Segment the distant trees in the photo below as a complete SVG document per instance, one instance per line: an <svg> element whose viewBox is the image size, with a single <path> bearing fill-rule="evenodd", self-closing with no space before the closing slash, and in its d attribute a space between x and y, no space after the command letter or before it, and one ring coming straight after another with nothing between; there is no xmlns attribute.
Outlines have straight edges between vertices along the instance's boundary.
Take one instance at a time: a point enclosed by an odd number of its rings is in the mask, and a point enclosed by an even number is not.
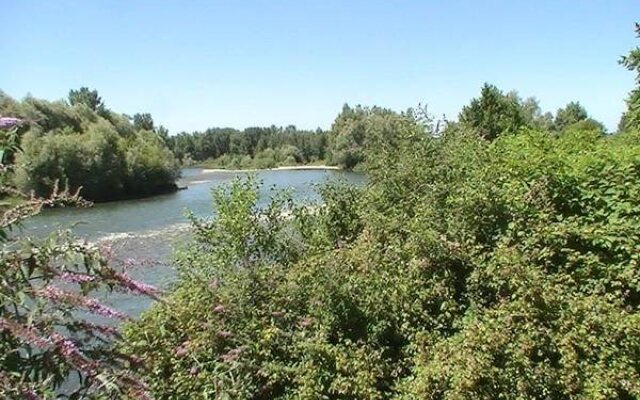
<svg viewBox="0 0 640 400"><path fill-rule="evenodd" d="M241 131L231 128L210 128L203 132L183 133L166 138L167 143L178 160L184 164L205 162L209 166L240 168L246 167L259 168L267 168L282 165L291 165L324 162L328 153L328 133L321 130L312 131L300 130L291 125L285 128L273 126L269 127L250 127Z"/></svg>
<svg viewBox="0 0 640 400"><path fill-rule="evenodd" d="M19 103L5 95L0 96L0 113L14 115L32 121L21 139L22 152L15 158L15 173L13 180L17 188L25 192L33 191L36 195L46 197L51 193L57 182L63 187L67 185L72 190L82 187L81 195L88 200L101 201L143 196L175 190L175 180L178 175L177 165L173 155L160 135L147 129L153 126L153 120L149 114L139 114L133 125L126 116L108 110L95 90L82 89L69 91L69 104L61 101L50 102L29 97Z"/></svg>
<svg viewBox="0 0 640 400"><path fill-rule="evenodd" d="M453 127L459 126L463 129L468 128L485 139L492 141L504 133L516 133L524 128L533 128L551 131L559 134L570 127L580 123L581 128L596 130L603 134L606 130L601 123L589 117L585 108L578 102L571 102L556 111L555 116L549 112L542 113L536 98L528 98L523 100L514 92L504 93L493 85L485 84L481 90L480 97L472 100L469 105L465 106L460 113L458 123L453 125Z"/></svg>

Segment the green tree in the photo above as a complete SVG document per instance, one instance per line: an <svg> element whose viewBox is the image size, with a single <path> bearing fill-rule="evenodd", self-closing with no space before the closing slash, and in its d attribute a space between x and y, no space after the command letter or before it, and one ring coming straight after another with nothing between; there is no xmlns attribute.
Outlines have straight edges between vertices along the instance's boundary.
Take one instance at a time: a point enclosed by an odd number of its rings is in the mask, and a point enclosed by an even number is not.
<svg viewBox="0 0 640 400"><path fill-rule="evenodd" d="M364 149L366 137L366 120L371 111L360 106L352 108L346 103L341 112L336 118L331 129L331 145L332 163L351 169L364 160Z"/></svg>
<svg viewBox="0 0 640 400"><path fill-rule="evenodd" d="M133 117L133 125L136 130L141 130L154 131L155 128L153 119L150 113L136 113Z"/></svg>
<svg viewBox="0 0 640 400"><path fill-rule="evenodd" d="M471 103L463 108L459 116L459 122L465 126L470 128L477 132L483 138L489 140L494 140L501 134L507 132L515 132L520 128L525 125L525 116L516 96L505 95L494 85L486 84L482 87L480 97L472 100Z"/></svg>
<svg viewBox="0 0 640 400"><path fill-rule="evenodd" d="M82 196L92 201L106 201L168 192L176 190L177 167L174 156L167 147L168 133L165 129L159 129L157 133L132 124L128 117L100 107L95 111L81 99L93 98L98 93L82 90L72 91L75 105L70 105L62 101L50 102L29 97L21 102L2 101L6 108L13 110L18 115L33 122L21 136L21 145L24 151L17 156L13 179L18 189L25 192L34 191L37 196L48 197L58 183L74 191L82 187ZM150 115L143 114L142 121L153 123Z"/></svg>
<svg viewBox="0 0 640 400"><path fill-rule="evenodd" d="M86 105L88 107L93 111L104 111L104 104L101 98L98 94L97 90L90 90L86 87L82 87L77 90L70 90L68 97L69 102L71 105L82 104Z"/></svg>
<svg viewBox="0 0 640 400"><path fill-rule="evenodd" d="M588 119L589 117L587 112L585 108L578 102L570 102L563 108L558 109L555 118L554 124L557 131L562 131L568 126Z"/></svg>
<svg viewBox="0 0 640 400"><path fill-rule="evenodd" d="M630 93L627 99L627 110L624 114L621 120L621 126L622 130L635 129L640 129L640 47L636 47L629 52L626 56L622 56L619 63L628 69L636 73L636 86ZM640 39L640 24L636 23L635 28L636 34Z"/></svg>

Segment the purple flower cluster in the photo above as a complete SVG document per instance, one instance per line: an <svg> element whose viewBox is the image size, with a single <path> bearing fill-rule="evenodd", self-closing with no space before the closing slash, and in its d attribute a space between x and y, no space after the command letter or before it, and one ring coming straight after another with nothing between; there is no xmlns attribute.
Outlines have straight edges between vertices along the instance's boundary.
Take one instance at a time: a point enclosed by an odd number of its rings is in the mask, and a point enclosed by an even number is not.
<svg viewBox="0 0 640 400"><path fill-rule="evenodd" d="M125 320L130 319L127 315L111 308L103 305L99 303L96 299L88 298L84 298L82 305L97 314L110 318Z"/></svg>
<svg viewBox="0 0 640 400"><path fill-rule="evenodd" d="M48 285L38 291L38 294L54 302L64 302L79 307L86 308L96 314L115 319L127 320L128 316L107 306L102 305L95 299L64 291L52 285Z"/></svg>
<svg viewBox="0 0 640 400"><path fill-rule="evenodd" d="M225 339L227 339L233 337L233 335L231 332L227 331L219 331L216 333L218 337Z"/></svg>
<svg viewBox="0 0 640 400"><path fill-rule="evenodd" d="M68 339L58 333L54 333L51 335L51 339L58 351L68 363L72 365L89 376L94 376L96 373L97 363L89 361L85 358L78 348L75 343Z"/></svg>
<svg viewBox="0 0 640 400"><path fill-rule="evenodd" d="M241 354L243 350L242 348L236 348L230 350L226 353L221 356L222 361L225 362L230 362L236 360Z"/></svg>
<svg viewBox="0 0 640 400"><path fill-rule="evenodd" d="M159 290L153 286L131 279L127 274L115 272L114 277L122 286L131 291L137 293L151 297L155 298L159 294Z"/></svg>
<svg viewBox="0 0 640 400"><path fill-rule="evenodd" d="M4 318L0 318L0 332L6 330L10 332L14 336L21 339L30 344L37 347L44 349L50 346L51 344L50 340L39 335L39 334L33 327L21 325L13 321Z"/></svg>
<svg viewBox="0 0 640 400"><path fill-rule="evenodd" d="M218 289L219 287L219 280L216 278L214 278L214 279L210 281L209 286L210 289L213 290Z"/></svg>
<svg viewBox="0 0 640 400"><path fill-rule="evenodd" d="M93 276L81 274L65 272L60 275L61 279L67 282L72 283L82 283L91 282L95 281L95 277Z"/></svg>
<svg viewBox="0 0 640 400"><path fill-rule="evenodd" d="M222 305L216 305L218 306L213 307L212 311L215 313L220 314L224 314L226 310L224 306Z"/></svg>
<svg viewBox="0 0 640 400"><path fill-rule="evenodd" d="M313 322L311 318L303 318L299 323L301 327L306 328L307 328L313 325Z"/></svg>
<svg viewBox="0 0 640 400"><path fill-rule="evenodd" d="M99 255L108 260L109 260L114 258L114 252L113 247L109 244L105 243L101 243L98 248Z"/></svg>
<svg viewBox="0 0 640 400"><path fill-rule="evenodd" d="M0 117L0 129L10 129L21 124L23 122L21 119L10 117Z"/></svg>
<svg viewBox="0 0 640 400"><path fill-rule="evenodd" d="M186 356L189 352L188 345L189 347L189 341L185 341L179 346L174 349L174 352L177 357L182 357Z"/></svg>
<svg viewBox="0 0 640 400"><path fill-rule="evenodd" d="M78 321L73 324L73 326L82 328L88 331L95 332L110 336L116 337L120 337L120 333L117 328L110 326L100 325L85 321Z"/></svg>
<svg viewBox="0 0 640 400"><path fill-rule="evenodd" d="M53 348L57 350L67 362L85 373L89 375L95 375L96 367L96 363L88 361L73 342L56 332L52 333L49 338L42 337L33 327L22 325L4 318L0 318L0 331L5 330L10 331L12 335L19 338L32 345L42 349Z"/></svg>

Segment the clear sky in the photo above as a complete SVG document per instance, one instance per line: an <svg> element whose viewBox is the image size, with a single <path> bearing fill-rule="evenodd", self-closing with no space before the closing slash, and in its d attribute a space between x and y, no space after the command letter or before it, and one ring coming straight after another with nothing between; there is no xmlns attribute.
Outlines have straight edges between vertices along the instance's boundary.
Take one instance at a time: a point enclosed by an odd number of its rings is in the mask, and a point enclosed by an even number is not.
<svg viewBox="0 0 640 400"><path fill-rule="evenodd" d="M506 91L517 90L522 97L536 96L544 110L554 110L570 101L579 100L595 118L614 130L624 107L624 98L633 85L633 75L617 64L618 57L640 43L634 36L633 22L640 19L640 0L435 1L276 0L254 1L209 1L114 0L106 1L48 0L44 1L4 0L0 2L2 29L0 36L0 89L18 99L28 94L52 100L66 97L69 89L84 86L97 89L109 108L123 113L149 112L173 133L183 130L201 130L211 126L297 125L302 128L328 128L344 103L382 106L399 110L425 102L433 113L455 117L463 105L478 94L482 83L489 82Z"/></svg>

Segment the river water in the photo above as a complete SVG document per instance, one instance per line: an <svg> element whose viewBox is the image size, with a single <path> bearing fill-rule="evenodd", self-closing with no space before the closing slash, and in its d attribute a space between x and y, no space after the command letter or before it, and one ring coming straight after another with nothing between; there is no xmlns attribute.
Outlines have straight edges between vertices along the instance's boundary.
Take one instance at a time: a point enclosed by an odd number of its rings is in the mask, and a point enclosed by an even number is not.
<svg viewBox="0 0 640 400"><path fill-rule="evenodd" d="M54 230L71 228L79 238L111 247L115 258L122 260L131 258L141 265L131 268L130 275L134 278L164 289L168 288L176 275L171 263L172 249L188 238L189 225L185 216L187 210L204 217L214 215L211 190L229 183L238 177L248 174L244 172L204 172L200 169L184 169L180 185L186 185L188 189L171 194L142 199L98 204L86 209L58 209L46 210L29 221L24 228L24 234L42 236ZM360 185L365 179L362 174L331 170L266 170L253 173L262 184L260 192L262 203L267 201L273 189L289 189L296 200L305 203L311 203L319 200L315 186L331 180L341 180ZM135 317L150 305L150 300L119 293L113 293L102 299L117 309Z"/></svg>

